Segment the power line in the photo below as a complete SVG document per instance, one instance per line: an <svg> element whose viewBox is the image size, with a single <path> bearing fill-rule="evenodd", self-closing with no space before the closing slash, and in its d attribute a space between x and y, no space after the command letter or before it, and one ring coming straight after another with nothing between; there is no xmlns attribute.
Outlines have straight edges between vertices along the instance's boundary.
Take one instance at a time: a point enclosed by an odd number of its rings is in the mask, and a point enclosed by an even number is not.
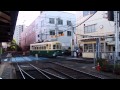
<svg viewBox="0 0 120 90"><path fill-rule="evenodd" d="M76 26L71 26L69 29L72 29L74 34L77 35L81 35L79 34L75 34L74 28L75 28L83 24L84 23L97 13L97 11L89 17L81 23ZM68 30L67 28L67 30L63 31L66 32Z"/></svg>

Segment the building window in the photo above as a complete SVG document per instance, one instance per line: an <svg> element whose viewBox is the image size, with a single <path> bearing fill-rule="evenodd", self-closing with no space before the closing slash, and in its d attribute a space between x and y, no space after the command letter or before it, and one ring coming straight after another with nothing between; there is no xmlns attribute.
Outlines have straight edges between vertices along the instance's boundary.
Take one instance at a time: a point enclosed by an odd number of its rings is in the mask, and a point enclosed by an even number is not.
<svg viewBox="0 0 120 90"><path fill-rule="evenodd" d="M62 21L59 17L57 20L57 24L59 25L63 25L63 19Z"/></svg>
<svg viewBox="0 0 120 90"><path fill-rule="evenodd" d="M67 21L67 25L70 26L72 25L71 21Z"/></svg>
<svg viewBox="0 0 120 90"><path fill-rule="evenodd" d="M39 35L38 36L39 38Z"/></svg>
<svg viewBox="0 0 120 90"><path fill-rule="evenodd" d="M49 22L50 24L54 24L55 22L54 23L54 18L49 18Z"/></svg>
<svg viewBox="0 0 120 90"><path fill-rule="evenodd" d="M59 30L58 34L63 34L63 31L61 30Z"/></svg>
<svg viewBox="0 0 120 90"><path fill-rule="evenodd" d="M50 33L50 35L55 35L55 30L51 30Z"/></svg>
<svg viewBox="0 0 120 90"><path fill-rule="evenodd" d="M71 31L67 31L67 36L71 36Z"/></svg>
<svg viewBox="0 0 120 90"><path fill-rule="evenodd" d="M83 11L83 16L85 16L89 15L89 11Z"/></svg>
<svg viewBox="0 0 120 90"><path fill-rule="evenodd" d="M83 17L88 15L96 13L98 11L83 11Z"/></svg>
<svg viewBox="0 0 120 90"><path fill-rule="evenodd" d="M63 34L63 32L61 31L59 32L57 33L59 34Z"/></svg>
<svg viewBox="0 0 120 90"><path fill-rule="evenodd" d="M96 11L90 11L90 14L92 14L96 13Z"/></svg>
<svg viewBox="0 0 120 90"><path fill-rule="evenodd" d="M84 52L93 52L93 49L92 44L84 44Z"/></svg>
<svg viewBox="0 0 120 90"><path fill-rule="evenodd" d="M96 25L97 24L92 24L94 25L84 26L84 33L86 34L87 33L91 33L96 31L96 27L95 29Z"/></svg>

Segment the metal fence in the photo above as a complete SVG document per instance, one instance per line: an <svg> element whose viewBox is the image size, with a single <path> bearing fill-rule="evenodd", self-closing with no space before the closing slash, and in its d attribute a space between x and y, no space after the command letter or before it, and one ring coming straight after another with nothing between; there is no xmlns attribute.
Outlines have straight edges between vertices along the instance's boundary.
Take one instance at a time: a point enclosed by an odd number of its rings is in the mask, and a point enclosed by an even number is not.
<svg viewBox="0 0 120 90"><path fill-rule="evenodd" d="M113 64L115 59L115 52L102 52L102 58L107 59L109 63Z"/></svg>

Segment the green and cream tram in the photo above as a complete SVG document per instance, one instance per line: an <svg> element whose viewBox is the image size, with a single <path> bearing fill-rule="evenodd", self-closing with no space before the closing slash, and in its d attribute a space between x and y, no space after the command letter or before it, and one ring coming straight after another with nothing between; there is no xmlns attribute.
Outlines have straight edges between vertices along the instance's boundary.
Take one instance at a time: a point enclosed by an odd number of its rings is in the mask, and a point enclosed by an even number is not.
<svg viewBox="0 0 120 90"><path fill-rule="evenodd" d="M52 42L45 42L33 44L30 44L30 54L33 55L38 54L38 56L42 56L51 57L56 57L60 55L62 55L62 44L60 42L56 41Z"/></svg>

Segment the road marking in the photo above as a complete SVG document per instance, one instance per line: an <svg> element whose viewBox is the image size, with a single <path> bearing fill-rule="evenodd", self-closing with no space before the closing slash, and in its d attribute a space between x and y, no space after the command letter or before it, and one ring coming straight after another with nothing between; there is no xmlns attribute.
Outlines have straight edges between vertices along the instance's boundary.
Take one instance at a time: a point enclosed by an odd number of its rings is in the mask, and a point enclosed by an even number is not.
<svg viewBox="0 0 120 90"><path fill-rule="evenodd" d="M92 69L95 69L95 67L92 67Z"/></svg>
<svg viewBox="0 0 120 90"><path fill-rule="evenodd" d="M86 66L81 67L84 68L86 68Z"/></svg>
<svg viewBox="0 0 120 90"><path fill-rule="evenodd" d="M9 59L4 59L4 61L7 61Z"/></svg>

